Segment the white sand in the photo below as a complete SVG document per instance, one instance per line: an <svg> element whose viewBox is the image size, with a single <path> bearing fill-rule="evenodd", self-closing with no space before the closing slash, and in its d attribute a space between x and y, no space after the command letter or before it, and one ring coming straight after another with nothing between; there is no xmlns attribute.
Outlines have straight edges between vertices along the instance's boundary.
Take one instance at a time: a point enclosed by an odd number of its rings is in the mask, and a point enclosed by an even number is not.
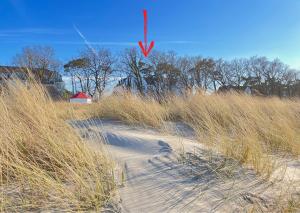
<svg viewBox="0 0 300 213"><path fill-rule="evenodd" d="M176 135L166 135L154 130L141 128L134 128L116 121L98 121L80 122L79 125L88 138L90 133L96 134L101 133L106 139L108 149L113 159L115 159L119 166L124 172L126 176L124 186L119 187L119 192L121 199L122 212L145 212L149 213L154 212L239 212L244 211L254 205L259 207L264 212L274 212L279 201L275 200L274 186L269 182L265 182L259 178L252 172L241 168L233 162L228 162L224 163L224 158L213 155L209 155L207 149L198 143L193 139L192 132L184 127L182 133L189 133L183 137ZM290 175L300 177L299 172L299 166L289 167L294 170L289 172ZM183 155L190 160L186 160L184 164L177 160L182 153L191 153ZM234 172L230 173L233 169L227 169L234 164ZM277 191L281 191L277 186ZM294 190L297 188L292 186Z"/></svg>

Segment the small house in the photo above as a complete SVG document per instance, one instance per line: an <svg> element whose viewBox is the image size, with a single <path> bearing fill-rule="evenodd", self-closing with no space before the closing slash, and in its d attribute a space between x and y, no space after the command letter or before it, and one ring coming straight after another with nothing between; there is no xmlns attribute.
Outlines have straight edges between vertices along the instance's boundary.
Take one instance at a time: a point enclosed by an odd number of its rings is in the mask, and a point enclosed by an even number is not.
<svg viewBox="0 0 300 213"><path fill-rule="evenodd" d="M70 98L70 103L88 104L91 104L92 102L92 98L86 94L82 92L80 92L76 94Z"/></svg>

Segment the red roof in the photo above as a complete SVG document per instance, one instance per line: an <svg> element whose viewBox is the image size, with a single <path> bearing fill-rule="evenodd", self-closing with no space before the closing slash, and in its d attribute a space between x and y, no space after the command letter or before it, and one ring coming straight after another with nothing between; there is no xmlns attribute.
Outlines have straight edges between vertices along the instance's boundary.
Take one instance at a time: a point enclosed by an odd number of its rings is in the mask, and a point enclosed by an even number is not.
<svg viewBox="0 0 300 213"><path fill-rule="evenodd" d="M90 99L91 97L82 92L80 92L71 97L71 99L76 99L74 98L81 99Z"/></svg>

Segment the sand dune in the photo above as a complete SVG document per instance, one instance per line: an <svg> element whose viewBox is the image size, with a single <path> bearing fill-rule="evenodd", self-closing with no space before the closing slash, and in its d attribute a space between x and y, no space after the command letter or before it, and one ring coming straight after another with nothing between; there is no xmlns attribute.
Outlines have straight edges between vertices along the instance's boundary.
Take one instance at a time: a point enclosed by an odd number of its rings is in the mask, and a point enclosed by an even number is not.
<svg viewBox="0 0 300 213"><path fill-rule="evenodd" d="M182 125L175 125L180 130L173 134L164 134L156 130L128 126L117 121L106 121L94 120L76 122L76 127L80 129L82 134L93 141L101 135L106 138L108 151L118 164L120 188L119 187L120 206L121 212L239 212L249 210L253 208L258 211L267 212L277 212L279 203L276 195L287 190L287 186L293 189L296 193L298 189L293 185L289 185L285 182L280 181L273 177L272 181L266 181L256 176L254 172L243 168L236 162L213 153L193 139L192 132ZM299 167L291 162L288 175L298 176ZM180 132L188 132L188 135L181 136ZM125 175L123 184L121 176L122 171Z"/></svg>

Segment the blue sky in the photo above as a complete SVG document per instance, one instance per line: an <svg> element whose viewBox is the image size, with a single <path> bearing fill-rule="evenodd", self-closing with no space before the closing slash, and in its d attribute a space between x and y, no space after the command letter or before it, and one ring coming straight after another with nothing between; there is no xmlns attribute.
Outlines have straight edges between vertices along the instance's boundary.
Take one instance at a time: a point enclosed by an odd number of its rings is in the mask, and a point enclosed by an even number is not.
<svg viewBox="0 0 300 213"><path fill-rule="evenodd" d="M51 45L55 48L58 58L64 62L76 56L78 52L84 47L84 42L72 25L76 25L89 41L97 45L109 48L116 52L128 47L137 46L137 42L143 38L143 19L142 10L147 8L149 17L149 39L154 40L156 44L155 48L161 50L173 50L182 55L197 55L217 57L222 57L228 59L235 57L244 57L256 55L263 55L272 58L278 57L295 68L300 68L300 1L296 0L40 0L1 0L0 7L0 64L9 64L13 56L25 46L37 44Z"/></svg>

